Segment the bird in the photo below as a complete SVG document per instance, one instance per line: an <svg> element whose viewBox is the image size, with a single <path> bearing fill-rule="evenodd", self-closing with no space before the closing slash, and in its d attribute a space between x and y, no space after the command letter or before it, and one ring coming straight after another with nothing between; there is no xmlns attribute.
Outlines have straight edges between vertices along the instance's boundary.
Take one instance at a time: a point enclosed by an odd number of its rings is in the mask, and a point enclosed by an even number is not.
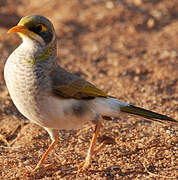
<svg viewBox="0 0 178 180"><path fill-rule="evenodd" d="M78 76L67 71L60 66L57 61L57 37L53 25L50 20L43 16L39 15L30 15L21 18L17 25L8 30L8 33L17 33L22 38L22 42L12 53L8 58L5 64L4 71L4 77L11 99L19 111L28 119L32 122L44 128L48 133L51 139L51 143L33 170L34 172L39 169L56 143L58 142L59 136L59 130L64 129L68 130L75 129L81 129L86 122L93 123L95 127L88 151L85 160L79 166L79 171L86 171L89 167L96 150L95 151L95 146L102 124L104 116L118 118L121 113L140 116L149 120L163 123L178 124L178 121L165 115L150 111L125 102L121 102L116 98L109 95L91 83Z"/></svg>

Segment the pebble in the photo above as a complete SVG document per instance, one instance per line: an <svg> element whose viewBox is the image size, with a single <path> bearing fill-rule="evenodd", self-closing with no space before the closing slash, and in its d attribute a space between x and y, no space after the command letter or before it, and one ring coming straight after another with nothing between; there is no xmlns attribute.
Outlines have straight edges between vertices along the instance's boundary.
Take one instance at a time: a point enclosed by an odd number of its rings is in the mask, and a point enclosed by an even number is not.
<svg viewBox="0 0 178 180"><path fill-rule="evenodd" d="M147 27L151 29L152 28L155 26L155 20L153 18L149 18L151 19L148 19L147 23Z"/></svg>
<svg viewBox="0 0 178 180"><path fill-rule="evenodd" d="M115 6L114 5L112 1L108 1L107 3L106 1L106 8L111 9Z"/></svg>
<svg viewBox="0 0 178 180"><path fill-rule="evenodd" d="M134 0L133 2L135 6L141 6L143 2L141 1L143 0Z"/></svg>

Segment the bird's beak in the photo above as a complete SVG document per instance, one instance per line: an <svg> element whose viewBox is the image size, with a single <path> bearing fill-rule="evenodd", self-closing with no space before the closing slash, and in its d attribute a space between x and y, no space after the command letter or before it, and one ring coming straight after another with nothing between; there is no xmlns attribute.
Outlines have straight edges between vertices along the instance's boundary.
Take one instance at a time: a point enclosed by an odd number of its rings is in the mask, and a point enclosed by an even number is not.
<svg viewBox="0 0 178 180"><path fill-rule="evenodd" d="M23 40L25 38L28 37L32 39L37 41L43 45L45 45L45 43L41 37L37 34L29 30L29 29L22 25L17 25L13 27L9 30L8 31L7 33L9 34L12 33L18 33Z"/></svg>
<svg viewBox="0 0 178 180"><path fill-rule="evenodd" d="M30 33L30 32L25 26L19 25L17 25L13 27L9 30L8 31L7 33L9 34L12 33L21 33L27 35L31 34Z"/></svg>

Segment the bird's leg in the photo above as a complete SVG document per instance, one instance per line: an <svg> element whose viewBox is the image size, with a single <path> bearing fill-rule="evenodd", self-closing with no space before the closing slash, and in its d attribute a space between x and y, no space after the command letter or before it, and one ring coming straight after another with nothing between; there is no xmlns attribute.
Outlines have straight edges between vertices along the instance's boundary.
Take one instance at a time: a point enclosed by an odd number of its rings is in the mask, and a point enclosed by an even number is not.
<svg viewBox="0 0 178 180"><path fill-rule="evenodd" d="M46 151L43 155L42 157L36 166L33 170L32 172L34 173L37 169L39 169L41 165L45 160L47 157L49 153L52 149L56 143L58 141L56 140L58 135L57 134L57 130L56 130L45 128L48 132L52 140L52 142Z"/></svg>
<svg viewBox="0 0 178 180"><path fill-rule="evenodd" d="M95 124L95 129L93 135L90 145L90 147L89 147L87 155L85 161L79 165L78 170L79 172L84 171L90 166L92 158L92 156L95 152L94 147L96 143L97 137L99 133L101 126L101 122L97 122L96 126Z"/></svg>
<svg viewBox="0 0 178 180"><path fill-rule="evenodd" d="M49 153L52 149L56 143L55 139L53 142L52 140L52 142L45 153L44 153L42 157L36 166L34 170L33 168L33 172L40 168L41 165L47 157Z"/></svg>

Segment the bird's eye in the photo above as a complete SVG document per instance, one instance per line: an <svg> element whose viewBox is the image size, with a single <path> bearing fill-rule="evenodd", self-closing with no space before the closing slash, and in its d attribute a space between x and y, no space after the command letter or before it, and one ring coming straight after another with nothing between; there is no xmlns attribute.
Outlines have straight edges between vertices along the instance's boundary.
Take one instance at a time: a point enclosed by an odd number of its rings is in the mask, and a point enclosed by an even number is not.
<svg viewBox="0 0 178 180"><path fill-rule="evenodd" d="M47 30L46 27L41 24L37 24L39 25L33 26L30 28L29 29L34 32L38 34L39 33Z"/></svg>
<svg viewBox="0 0 178 180"><path fill-rule="evenodd" d="M35 28L35 29L37 32L41 32L42 28L42 25L37 25Z"/></svg>

